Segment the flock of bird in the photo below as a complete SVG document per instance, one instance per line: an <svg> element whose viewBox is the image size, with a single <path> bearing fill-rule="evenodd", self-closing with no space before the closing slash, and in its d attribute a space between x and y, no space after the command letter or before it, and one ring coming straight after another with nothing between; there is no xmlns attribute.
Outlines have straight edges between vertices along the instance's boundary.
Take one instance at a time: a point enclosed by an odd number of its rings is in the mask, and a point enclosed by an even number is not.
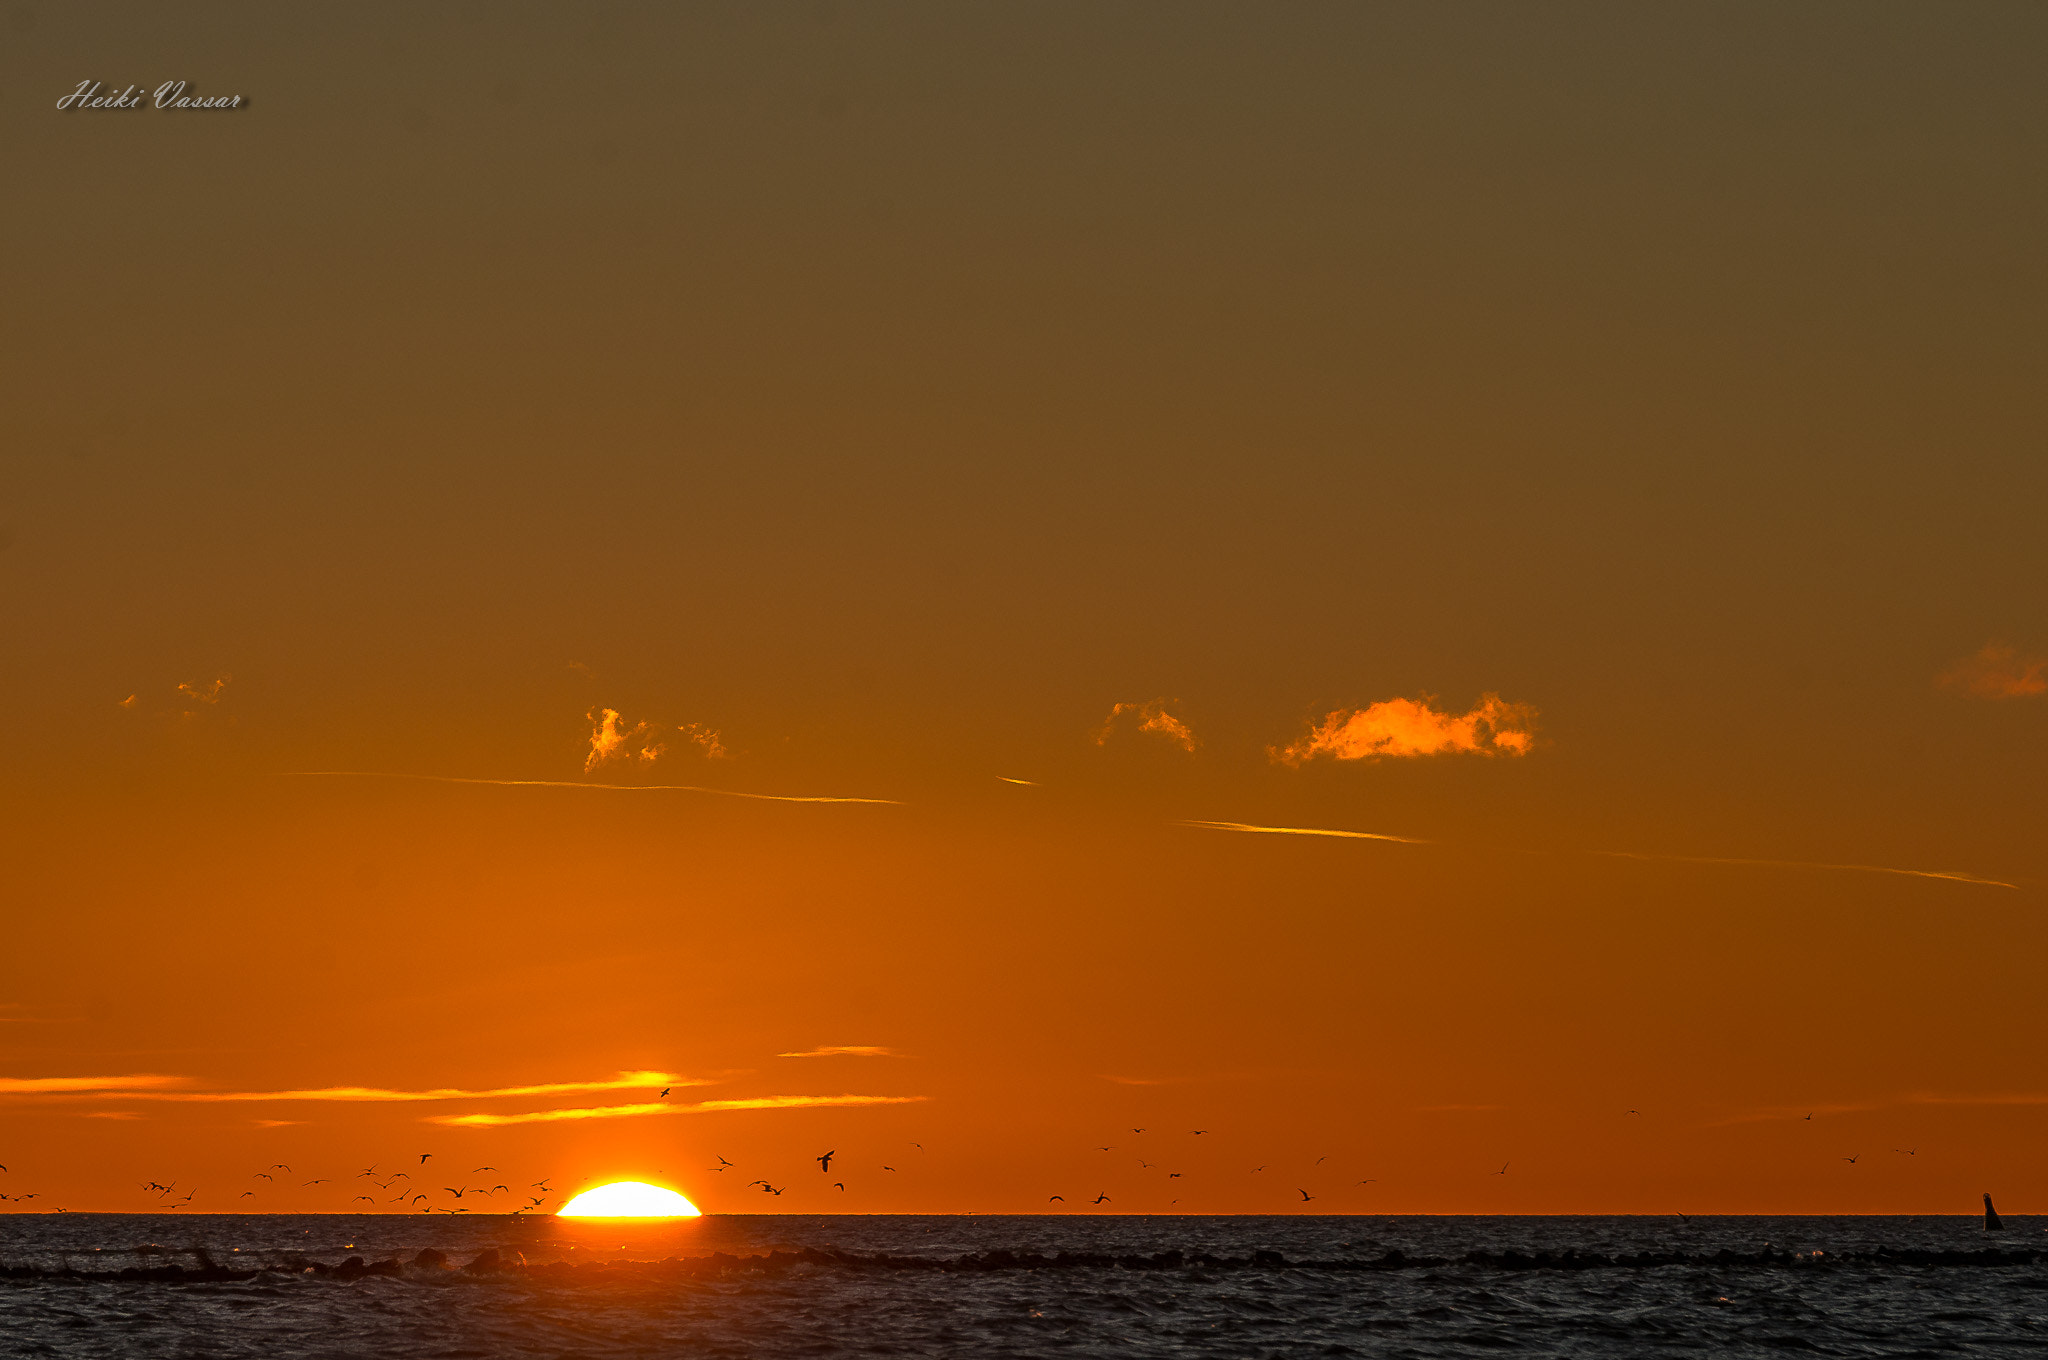
<svg viewBox="0 0 2048 1360"><path fill-rule="evenodd" d="M503 1181L434 1187L426 1165L435 1155L421 1152L409 1170L384 1170L376 1162L355 1172L350 1181L366 1181L379 1193L354 1195L348 1202L370 1205L369 1213L398 1204L406 1212L461 1214L473 1212L471 1206L460 1202L474 1196L479 1207L518 1215L541 1211L555 1192L548 1176L518 1189ZM179 1195L179 1182L147 1180L139 1188L153 1194L160 1212L191 1208L199 1190L189 1186ZM215 1211L232 1212L243 1207L239 1201L257 1197L263 1188L277 1186L277 1173L289 1177L297 1174L290 1164L274 1163L248 1177L265 1185L239 1191L232 1204ZM1163 1180L1168 1183L1185 1179L1183 1171L1164 1169L1160 1163L1138 1156L1133 1158L1140 1171L1163 1171ZM791 1189L791 1182L778 1185L758 1176L745 1186L777 1199ZM835 1148L813 1156L821 1174L830 1177L834 1160L844 1160ZM1297 1184L1291 1202L1308 1205L1324 1197ZM738 1164L720 1154L706 1171L719 1174L738 1169ZM0 1194L0 1202L23 1204L43 1198L38 1193ZM1095 1196L1078 1201L1094 1207L1114 1203L1113 1197L1100 1188ZM336 1183L330 1176L316 1176L296 1183L300 1189ZM501 1174L494 1165L474 1166L468 1176ZM1106 1154L1124 1150L1120 1144L1094 1145L1095 1153ZM1379 1183L1375 1176L1355 1180L1348 1188L1355 1189ZM844 1179L826 1182L832 1190L845 1194L848 1188ZM1066 1195L1055 1192L1047 1198L1047 1204L1069 1204ZM1861 1164L1863 1153L1842 1156L1840 1160L1852 1166ZM1514 1162L1506 1161L1490 1175L1507 1176ZM1919 1148L1892 1148L1899 1155L1917 1156ZM1249 1175L1268 1172L1268 1163L1249 1168ZM1212 1132L1208 1129L1192 1129L1186 1136L1203 1137ZM1134 1126L1129 1133L1143 1138L1150 1130ZM878 1163L881 1172L896 1173L897 1167ZM1327 1155L1316 1158L1311 1170L1329 1160ZM912 1142L906 1145L922 1154L923 1144ZM1624 1115L1639 1117L1640 1112L1630 1108ZM1802 1122L1811 1122L1814 1114L1808 1113ZM64 1208L52 1206L52 1211L62 1213ZM1157 1145L1147 1145L1158 1156ZM436 1199L437 1194L455 1202Z"/></svg>

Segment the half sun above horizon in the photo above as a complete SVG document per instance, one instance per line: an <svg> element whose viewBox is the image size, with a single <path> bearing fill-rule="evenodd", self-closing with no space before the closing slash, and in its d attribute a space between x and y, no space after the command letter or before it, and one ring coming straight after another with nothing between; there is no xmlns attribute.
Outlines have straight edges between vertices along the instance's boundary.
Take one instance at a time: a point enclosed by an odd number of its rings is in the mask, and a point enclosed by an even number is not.
<svg viewBox="0 0 2048 1360"><path fill-rule="evenodd" d="M701 1216L700 1211L682 1195L672 1190L643 1182L627 1181L606 1184L574 1195L555 1216L603 1218L664 1218Z"/></svg>

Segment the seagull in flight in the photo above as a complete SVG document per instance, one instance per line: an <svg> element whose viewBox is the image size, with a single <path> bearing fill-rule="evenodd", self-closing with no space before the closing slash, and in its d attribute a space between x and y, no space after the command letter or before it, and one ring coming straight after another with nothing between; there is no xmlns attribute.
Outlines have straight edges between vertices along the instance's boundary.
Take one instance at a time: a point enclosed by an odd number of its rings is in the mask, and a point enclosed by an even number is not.
<svg viewBox="0 0 2048 1360"><path fill-rule="evenodd" d="M1852 1156L1846 1156L1841 1159L1853 1165L1857 1163L1860 1158L1860 1154Z"/></svg>
<svg viewBox="0 0 2048 1360"><path fill-rule="evenodd" d="M843 1182L835 1182L834 1185L837 1190L844 1192L846 1188Z"/></svg>
<svg viewBox="0 0 2048 1360"><path fill-rule="evenodd" d="M1917 1155L1917 1149L1895 1149L1892 1151L1905 1155Z"/></svg>
<svg viewBox="0 0 2048 1360"><path fill-rule="evenodd" d="M821 1165L821 1172L829 1175L829 1166L830 1162L836 1154L836 1149L814 1158Z"/></svg>
<svg viewBox="0 0 2048 1360"><path fill-rule="evenodd" d="M1065 1202L1063 1196L1056 1194L1051 1196L1050 1195L1048 1202Z"/></svg>
<svg viewBox="0 0 2048 1360"><path fill-rule="evenodd" d="M1305 1189L1298 1189L1302 1202L1309 1202L1316 1198L1308 1194Z"/></svg>
<svg viewBox="0 0 2048 1360"><path fill-rule="evenodd" d="M1107 1202L1111 1202L1110 1197L1103 1193L1099 1192L1097 1197L1090 1203L1099 1204Z"/></svg>
<svg viewBox="0 0 2048 1360"><path fill-rule="evenodd" d="M1501 1175L1505 1175L1509 1166L1511 1165L1511 1162L1504 1162L1502 1168L1494 1174Z"/></svg>
<svg viewBox="0 0 2048 1360"><path fill-rule="evenodd" d="M667 1098L669 1095L672 1088L670 1087L663 1087L659 1094L659 1098Z"/></svg>

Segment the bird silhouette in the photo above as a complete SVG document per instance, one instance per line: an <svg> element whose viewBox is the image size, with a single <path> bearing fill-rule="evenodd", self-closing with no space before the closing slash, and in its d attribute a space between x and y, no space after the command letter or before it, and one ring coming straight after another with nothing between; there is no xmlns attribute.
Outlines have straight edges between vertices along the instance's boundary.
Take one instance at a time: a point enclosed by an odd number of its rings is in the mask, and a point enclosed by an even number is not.
<svg viewBox="0 0 2048 1360"><path fill-rule="evenodd" d="M829 1163L836 1155L836 1151L829 1151L814 1158L820 1165L822 1173L829 1174Z"/></svg>
<svg viewBox="0 0 2048 1360"><path fill-rule="evenodd" d="M1050 1195L1048 1202L1065 1202L1063 1196L1056 1194L1051 1196Z"/></svg>
<svg viewBox="0 0 2048 1360"><path fill-rule="evenodd" d="M1252 1174L1255 1174L1268 1168L1263 1164L1252 1169Z"/></svg>
<svg viewBox="0 0 2048 1360"><path fill-rule="evenodd" d="M1860 1154L1852 1156L1846 1156L1841 1159L1853 1165L1860 1161Z"/></svg>
<svg viewBox="0 0 2048 1360"><path fill-rule="evenodd" d="M1813 1117L1813 1113L1809 1112L1804 1118L1805 1121L1811 1121Z"/></svg>
<svg viewBox="0 0 2048 1360"><path fill-rule="evenodd" d="M257 1192L251 1191L241 1192L240 1197L248 1197L252 1196Z"/></svg>
<svg viewBox="0 0 2048 1360"><path fill-rule="evenodd" d="M1206 1134L1209 1130L1193 1130L1190 1131L1192 1135L1199 1136Z"/></svg>
<svg viewBox="0 0 2048 1360"><path fill-rule="evenodd" d="M1172 1179L1181 1178L1183 1173L1174 1172L1176 1173L1168 1173L1168 1178Z"/></svg>
<svg viewBox="0 0 2048 1360"><path fill-rule="evenodd" d="M419 1164L423 1165L425 1161L429 1159L434 1154L428 1153L430 1154L419 1154Z"/></svg>
<svg viewBox="0 0 2048 1360"><path fill-rule="evenodd" d="M1091 1203L1096 1204L1111 1202L1111 1198L1104 1193L1099 1192L1098 1195Z"/></svg>
<svg viewBox="0 0 2048 1360"><path fill-rule="evenodd" d="M1316 1198L1310 1195L1303 1189L1298 1189L1302 1202L1309 1202Z"/></svg>
<svg viewBox="0 0 2048 1360"><path fill-rule="evenodd" d="M834 1185L837 1190L844 1192L846 1188L843 1182L835 1182Z"/></svg>
<svg viewBox="0 0 2048 1360"><path fill-rule="evenodd" d="M884 1165L881 1169L885 1171L894 1172L896 1168Z"/></svg>
<svg viewBox="0 0 2048 1360"><path fill-rule="evenodd" d="M1894 1148L1893 1152L1911 1156L1917 1155L1917 1149L1900 1149Z"/></svg>
<svg viewBox="0 0 2048 1360"><path fill-rule="evenodd" d="M1505 1175L1509 1166L1511 1165L1511 1162L1504 1162L1502 1168L1494 1174L1501 1175Z"/></svg>
<svg viewBox="0 0 2048 1360"><path fill-rule="evenodd" d="M294 1169L286 1164L271 1164L270 1170L283 1170L289 1173Z"/></svg>
<svg viewBox="0 0 2048 1360"><path fill-rule="evenodd" d="M672 1088L670 1087L663 1087L659 1094L659 1098L667 1098L669 1095Z"/></svg>
<svg viewBox="0 0 2048 1360"><path fill-rule="evenodd" d="M268 1181L274 1181L273 1177L266 1173L254 1173L253 1178L259 1178Z"/></svg>
<svg viewBox="0 0 2048 1360"><path fill-rule="evenodd" d="M358 1196L352 1198L351 1203L358 1200L374 1204L375 1200L369 1196Z"/></svg>
<svg viewBox="0 0 2048 1360"><path fill-rule="evenodd" d="M491 1171L495 1171L499 1168L492 1166L481 1166L473 1169L473 1174Z"/></svg>
<svg viewBox="0 0 2048 1360"><path fill-rule="evenodd" d="M1142 1128L1135 1128L1131 1130L1134 1134L1142 1134L1147 1131Z"/></svg>
<svg viewBox="0 0 2048 1360"><path fill-rule="evenodd" d="M316 1178L303 1183L301 1185L310 1186L325 1183L329 1183L329 1178Z"/></svg>
<svg viewBox="0 0 2048 1360"><path fill-rule="evenodd" d="M355 1175L359 1178L364 1177L375 1177L377 1169L374 1163L373 1165L360 1171Z"/></svg>

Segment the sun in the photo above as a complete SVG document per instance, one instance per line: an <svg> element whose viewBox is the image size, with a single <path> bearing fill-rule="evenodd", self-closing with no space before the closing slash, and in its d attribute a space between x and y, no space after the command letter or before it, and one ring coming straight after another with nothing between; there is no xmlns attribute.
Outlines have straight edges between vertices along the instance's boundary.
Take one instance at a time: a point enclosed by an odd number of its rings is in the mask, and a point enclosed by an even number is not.
<svg viewBox="0 0 2048 1360"><path fill-rule="evenodd" d="M701 1212L684 1197L675 1191L643 1182L625 1181L598 1186L574 1196L556 1214L564 1217L651 1218L698 1217Z"/></svg>

